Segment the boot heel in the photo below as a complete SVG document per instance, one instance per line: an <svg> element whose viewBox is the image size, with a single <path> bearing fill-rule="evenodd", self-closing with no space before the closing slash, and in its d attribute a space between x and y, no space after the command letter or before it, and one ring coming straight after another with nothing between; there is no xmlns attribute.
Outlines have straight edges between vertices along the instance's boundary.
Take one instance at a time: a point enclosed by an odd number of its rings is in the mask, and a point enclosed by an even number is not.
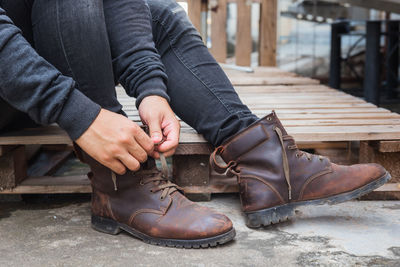
<svg viewBox="0 0 400 267"><path fill-rule="evenodd" d="M275 207L248 213L246 213L246 225L250 228L257 228L262 226L266 226L277 223L286 221L294 216L294 206L285 205L283 206Z"/></svg>
<svg viewBox="0 0 400 267"><path fill-rule="evenodd" d="M121 230L120 229L118 223L111 219L106 218L98 216L92 215L91 220L91 224L92 228L98 231L109 234L115 235L119 233L120 233Z"/></svg>

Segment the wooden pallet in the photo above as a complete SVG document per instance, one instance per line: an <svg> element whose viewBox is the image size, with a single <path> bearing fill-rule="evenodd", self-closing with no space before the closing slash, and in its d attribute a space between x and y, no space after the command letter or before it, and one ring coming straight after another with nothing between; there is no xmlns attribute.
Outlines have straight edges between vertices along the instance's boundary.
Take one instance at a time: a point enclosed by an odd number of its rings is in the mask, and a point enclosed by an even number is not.
<svg viewBox="0 0 400 267"><path fill-rule="evenodd" d="M319 84L316 80L300 77L276 68L258 67L253 74L230 70L225 70L241 98L257 116L264 116L274 109L289 133L294 136L302 149L313 149L323 154L334 155L332 160L346 163L363 162L377 162L383 164L393 175L392 183L386 185L377 190L374 195L382 199L400 197L400 115L366 102L361 99ZM54 177L50 176L28 177L26 170L26 156L25 149L27 145L50 145L64 149L71 149L71 141L63 130L54 125L46 127L30 129L0 135L0 194L43 193L90 193L90 186L84 174L67 177ZM234 178L227 178L209 171L208 157L213 148L202 137L182 121L180 145L173 159L174 176L177 183L184 187L186 193L208 200L211 193L236 192L238 189ZM133 100L126 95L121 87L117 87L117 95L125 111L132 120L141 122Z"/></svg>
<svg viewBox="0 0 400 267"><path fill-rule="evenodd" d="M277 29L278 0L216 0L212 1L208 0L182 0L188 2L188 14L191 21L196 28L202 35L203 40L211 40L211 46L210 51L218 62L222 63L226 62L227 56L227 9L229 3L236 3L237 9L235 55L235 64L239 66L251 66L252 38L251 34L252 30L252 10L251 3L259 3L260 7L259 20L258 49L258 62L260 66L276 66ZM204 19L209 14L212 20ZM207 36L209 27L211 31L211 35Z"/></svg>

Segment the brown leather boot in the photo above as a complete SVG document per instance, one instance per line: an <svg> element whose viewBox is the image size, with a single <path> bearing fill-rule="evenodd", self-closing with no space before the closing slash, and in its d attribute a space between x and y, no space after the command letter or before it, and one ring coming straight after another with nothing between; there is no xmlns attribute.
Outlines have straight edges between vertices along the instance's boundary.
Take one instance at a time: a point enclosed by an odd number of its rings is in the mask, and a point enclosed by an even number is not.
<svg viewBox="0 0 400 267"><path fill-rule="evenodd" d="M235 237L235 231L229 218L210 209L193 203L180 193L178 186L170 182L155 166L153 159L149 159L137 173L129 171L124 175L116 175L109 169L99 163L79 148L75 147L78 157L92 168L88 175L91 181L93 191L92 196L92 226L95 230L114 235L123 230L147 243L158 245L174 247L196 248L214 246L228 242Z"/></svg>
<svg viewBox="0 0 400 267"><path fill-rule="evenodd" d="M210 158L210 162L216 171L237 176L240 190L240 194L243 210L247 218L247 226L254 228L284 221L293 216L295 207L312 204L336 204L359 197L381 186L391 178L390 174L381 166L377 164L360 164L349 166L343 166L334 164L324 157L309 154L298 149L293 138L288 135L274 112L273 112L232 137L214 151ZM216 155L220 155L225 163L218 162Z"/></svg>

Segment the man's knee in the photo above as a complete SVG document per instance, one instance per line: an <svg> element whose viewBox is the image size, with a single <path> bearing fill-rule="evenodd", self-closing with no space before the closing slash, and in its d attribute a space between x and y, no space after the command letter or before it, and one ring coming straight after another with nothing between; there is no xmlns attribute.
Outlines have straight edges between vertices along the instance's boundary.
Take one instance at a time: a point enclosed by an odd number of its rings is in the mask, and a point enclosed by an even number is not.
<svg viewBox="0 0 400 267"><path fill-rule="evenodd" d="M158 20L162 21L175 18L181 20L187 17L185 10L174 0L148 0L148 4L151 12L152 18L154 20Z"/></svg>

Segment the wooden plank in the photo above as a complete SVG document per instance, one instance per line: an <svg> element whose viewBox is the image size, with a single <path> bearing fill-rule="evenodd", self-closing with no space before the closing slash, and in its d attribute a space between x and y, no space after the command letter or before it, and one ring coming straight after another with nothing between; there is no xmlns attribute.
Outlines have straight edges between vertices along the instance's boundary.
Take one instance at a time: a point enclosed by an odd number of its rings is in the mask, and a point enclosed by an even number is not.
<svg viewBox="0 0 400 267"><path fill-rule="evenodd" d="M320 126L312 127L312 131L309 127L287 127L286 129L288 133L294 136L296 140L300 140L329 141L346 141L369 140L383 140L400 139L400 125L386 126L367 125L367 126L348 127L344 126Z"/></svg>
<svg viewBox="0 0 400 267"><path fill-rule="evenodd" d="M250 85L248 86L255 85L308 85L319 84L319 82L320 81L309 78L299 77L289 77L282 79L284 78L278 77L244 77L246 78L238 77L230 77L229 79L234 86L241 85Z"/></svg>
<svg viewBox="0 0 400 267"><path fill-rule="evenodd" d="M211 8L211 48L210 50L215 59L219 62L224 63L227 57L227 42L226 29L227 9L227 5L226 0L218 0L218 5Z"/></svg>
<svg viewBox="0 0 400 267"><path fill-rule="evenodd" d="M373 162L381 164L392 176L391 182L400 182L400 152L381 152L374 146L374 142L365 141L360 143L359 157L360 163L363 163Z"/></svg>
<svg viewBox="0 0 400 267"><path fill-rule="evenodd" d="M4 155L8 152L16 148L14 147L16 146L9 146L5 145L1 146L0 144L0 157Z"/></svg>
<svg viewBox="0 0 400 267"><path fill-rule="evenodd" d="M31 128L25 129L21 131L12 132L5 134L0 135L0 145L8 144L11 145L19 145L23 144L27 145L46 144L65 144L72 145L72 142L66 133L66 132L57 126L51 125L53 126L49 126L37 128Z"/></svg>
<svg viewBox="0 0 400 267"><path fill-rule="evenodd" d="M188 15L190 20L196 29L200 32L202 32L201 21L201 16L202 0L189 0L187 1L188 7Z"/></svg>
<svg viewBox="0 0 400 267"><path fill-rule="evenodd" d="M173 172L174 182L181 186L203 186L208 185L209 179L209 154L204 155L175 155L173 158ZM210 201L211 194L203 192L198 194L187 195L191 200L200 201Z"/></svg>
<svg viewBox="0 0 400 267"><path fill-rule="evenodd" d="M81 175L77 176L55 177L50 176L40 177L30 177L14 188L1 191L0 190L0 194L51 194L74 193L91 193L91 189L90 182L86 175Z"/></svg>
<svg viewBox="0 0 400 267"><path fill-rule="evenodd" d="M208 193L213 193L211 194L220 193L235 193L239 192L239 188L234 178L230 180L226 179L224 183L220 183L216 184L213 183L207 186L187 186L183 187L185 193L193 194ZM400 183L388 183L374 190L374 192L400 192Z"/></svg>
<svg viewBox="0 0 400 267"><path fill-rule="evenodd" d="M6 189L12 188L16 186L27 177L27 169L25 153L25 146L18 146L12 150L0 157L0 191Z"/></svg>
<svg viewBox="0 0 400 267"><path fill-rule="evenodd" d="M377 147L379 152L400 152L400 141L390 140L388 141L377 141Z"/></svg>
<svg viewBox="0 0 400 267"><path fill-rule="evenodd" d="M356 119L330 119L326 118L322 119L323 118L313 119L301 119L297 118L287 119L280 119L284 127L305 126L342 126L377 125L400 125L400 118L398 117L393 119L392 118L374 119L368 118L368 120ZM182 128L191 128L189 125L182 121L180 122ZM380 151L383 152L398 152L396 151ZM387 148L391 150L394 148Z"/></svg>
<svg viewBox="0 0 400 267"><path fill-rule="evenodd" d="M284 127L308 126L312 127L327 126L355 126L376 125L386 125L390 126L395 125L400 125L400 119L396 119L374 120L341 120L318 119L314 120L280 120ZM396 146L392 148L388 146L387 149L385 145L384 151L380 152L398 152ZM192 128L183 122L181 122L181 128ZM313 130L310 128L310 132ZM379 143L379 141L376 142Z"/></svg>
<svg viewBox="0 0 400 267"><path fill-rule="evenodd" d="M31 177L27 179L18 186L16 188L0 191L0 194L41 194L45 193L48 194L71 193L91 193L90 182L84 174L79 176L59 177L38 177L40 178ZM221 179L215 181L211 178L211 184L207 186L184 186L185 193L192 194L215 193L238 193L238 188L236 178L224 178L221 183ZM373 192L400 192L400 183L388 183L377 189Z"/></svg>
<svg viewBox="0 0 400 267"><path fill-rule="evenodd" d="M335 108L331 109L323 108L317 108L313 109L313 108L308 109L300 108L290 108L286 109L282 109L275 109L275 111L278 115L279 119L280 118L286 115L284 114L289 114L292 116L299 116L299 119L302 114L306 114L310 115L314 114L318 114L318 118L325 118L337 116L345 118L347 116L351 117L357 114L362 114L368 118L369 114L373 117L376 114L382 114L390 116L391 112L385 109L381 108ZM270 114L273 109L272 107L266 109L262 107L251 107L254 114L258 116L262 116ZM128 116L133 119L137 111L127 111ZM0 144L2 144L1 141L1 134L0 137ZM333 115L336 113L338 115Z"/></svg>
<svg viewBox="0 0 400 267"><path fill-rule="evenodd" d="M261 0L260 11L260 23L259 30L260 28L259 37L259 66L276 66L276 55L277 33L277 0Z"/></svg>
<svg viewBox="0 0 400 267"><path fill-rule="evenodd" d="M306 141L310 140L319 141L339 141L362 140L400 140L400 130L398 125L366 125L357 127L323 126L318 126L310 128L312 126L288 127L287 130L295 136L298 141ZM70 145L72 143L66 133L57 126L50 126L36 129L29 129L0 136L0 145L39 144L66 144ZM309 110L280 110L278 114L292 114L298 118L300 114L317 114L321 115L335 113L343 112L348 114L349 110L339 109L311 109ZM203 138L192 129L182 129L180 143L191 143L206 142ZM364 109L354 109L353 112L358 112L364 114L369 111ZM387 112L385 109L380 112ZM373 109L376 113L378 110Z"/></svg>
<svg viewBox="0 0 400 267"><path fill-rule="evenodd" d="M186 144L180 144L177 148L175 155L209 155L213 152L213 148L210 144L206 143L202 144L194 143L188 143Z"/></svg>
<svg viewBox="0 0 400 267"><path fill-rule="evenodd" d="M236 61L236 65L243 66L250 66L251 64L252 41L251 30L251 1L247 0L237 0L237 25L236 40L235 55Z"/></svg>
<svg viewBox="0 0 400 267"><path fill-rule="evenodd" d="M276 76L291 77L300 77L296 73L290 72L285 71L275 67L252 67L253 72L246 72L238 70L223 68L224 72L229 76L227 77L234 76L240 76L259 77L272 77Z"/></svg>

